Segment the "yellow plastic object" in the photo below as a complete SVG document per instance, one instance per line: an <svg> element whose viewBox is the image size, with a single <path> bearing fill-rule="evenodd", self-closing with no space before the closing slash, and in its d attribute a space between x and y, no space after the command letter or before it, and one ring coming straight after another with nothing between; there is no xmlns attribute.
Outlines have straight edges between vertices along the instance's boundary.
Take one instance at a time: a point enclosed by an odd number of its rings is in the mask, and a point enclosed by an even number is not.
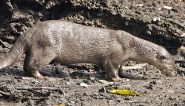
<svg viewBox="0 0 185 106"><path fill-rule="evenodd" d="M56 106L64 106L66 105L59 103L61 104L57 104Z"/></svg>
<svg viewBox="0 0 185 106"><path fill-rule="evenodd" d="M125 95L132 96L139 95L137 96L143 95L129 90L123 89L118 90L120 89L114 89L109 91L109 92L113 94Z"/></svg>

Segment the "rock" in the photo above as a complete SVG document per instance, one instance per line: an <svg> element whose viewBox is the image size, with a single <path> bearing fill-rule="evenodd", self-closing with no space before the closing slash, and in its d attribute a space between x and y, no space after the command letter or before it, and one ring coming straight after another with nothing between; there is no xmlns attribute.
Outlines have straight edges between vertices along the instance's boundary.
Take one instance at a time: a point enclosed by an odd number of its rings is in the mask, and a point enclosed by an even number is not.
<svg viewBox="0 0 185 106"><path fill-rule="evenodd" d="M174 93L174 90L170 89L168 89L167 92L172 93Z"/></svg>
<svg viewBox="0 0 185 106"><path fill-rule="evenodd" d="M95 77L89 77L90 81L94 82L96 80Z"/></svg>
<svg viewBox="0 0 185 106"><path fill-rule="evenodd" d="M113 84L115 82L111 82L104 80L99 80L99 82L105 85Z"/></svg>
<svg viewBox="0 0 185 106"><path fill-rule="evenodd" d="M157 79L156 84L162 85L163 83L163 81L162 80L158 80Z"/></svg>
<svg viewBox="0 0 185 106"><path fill-rule="evenodd" d="M173 8L169 6L163 6L164 10L165 9L171 10Z"/></svg>
<svg viewBox="0 0 185 106"><path fill-rule="evenodd" d="M85 83L80 83L80 86L87 88L89 85Z"/></svg>
<svg viewBox="0 0 185 106"><path fill-rule="evenodd" d="M131 85L129 84L127 85L122 85L122 88L125 88L130 89L131 87Z"/></svg>
<svg viewBox="0 0 185 106"><path fill-rule="evenodd" d="M153 20L154 22L162 20L159 18L161 17L154 17Z"/></svg>
<svg viewBox="0 0 185 106"><path fill-rule="evenodd" d="M185 37L185 33L184 33L179 36L181 37Z"/></svg>

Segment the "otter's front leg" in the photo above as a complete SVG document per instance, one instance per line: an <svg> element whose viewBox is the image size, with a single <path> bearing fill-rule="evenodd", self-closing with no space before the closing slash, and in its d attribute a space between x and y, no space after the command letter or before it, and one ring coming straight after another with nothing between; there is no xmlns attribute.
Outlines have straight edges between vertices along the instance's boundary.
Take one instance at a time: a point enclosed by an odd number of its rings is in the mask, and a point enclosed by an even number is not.
<svg viewBox="0 0 185 106"><path fill-rule="evenodd" d="M120 76L119 78L118 73L119 65L115 65L111 62L107 62L107 63L103 65L106 73L107 75L108 80L115 81L120 81Z"/></svg>

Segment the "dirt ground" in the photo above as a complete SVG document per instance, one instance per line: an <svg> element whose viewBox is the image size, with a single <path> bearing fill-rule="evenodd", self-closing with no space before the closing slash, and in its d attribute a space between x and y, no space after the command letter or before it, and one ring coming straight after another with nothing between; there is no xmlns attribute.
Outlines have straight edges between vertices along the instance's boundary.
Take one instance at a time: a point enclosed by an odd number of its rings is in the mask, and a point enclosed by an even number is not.
<svg viewBox="0 0 185 106"><path fill-rule="evenodd" d="M124 66L126 73L136 76L140 77L140 79L136 79L132 78L130 79L124 78L119 82L110 82L106 80L106 76L104 71L99 69L98 65L90 64L78 64L66 66L62 66L56 63L56 64L47 65L41 72L43 75L48 76L53 78L55 80L51 81L39 80L34 78L25 76L22 67L23 59L15 64L14 66L0 71L0 106L59 106L60 103L66 106L185 106L185 67L183 63L184 57L178 53L175 55L176 64L178 68L178 75L175 77L167 77L162 74L159 70L152 66L148 64L131 61L124 63ZM183 25L185 25L185 2L182 0L168 0L164 1L160 0L153 1L143 0L122 0L122 4L123 5L133 11L151 12L155 14L159 15L165 18L171 18L179 22ZM128 89L145 95L137 96L127 96L112 94L111 95L108 91L112 89ZM7 48L1 48L1 57L10 49ZM115 3L121 2L121 0L115 0Z"/></svg>

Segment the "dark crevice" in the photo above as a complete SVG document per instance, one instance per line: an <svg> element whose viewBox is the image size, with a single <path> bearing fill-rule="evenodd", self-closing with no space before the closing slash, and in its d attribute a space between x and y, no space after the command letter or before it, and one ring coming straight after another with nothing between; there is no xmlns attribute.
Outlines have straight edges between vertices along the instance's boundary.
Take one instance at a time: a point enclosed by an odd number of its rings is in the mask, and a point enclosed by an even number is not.
<svg viewBox="0 0 185 106"><path fill-rule="evenodd" d="M62 15L63 16L69 14L66 12L70 10L72 5L70 1L68 0L65 1L62 1L60 4L53 7L49 10L51 18L50 16L50 19L55 20L60 19Z"/></svg>
<svg viewBox="0 0 185 106"><path fill-rule="evenodd" d="M23 10L31 10L37 12L41 10L42 10L42 5L34 1L24 0L14 0L14 4L16 9L16 5L18 9Z"/></svg>
<svg viewBox="0 0 185 106"><path fill-rule="evenodd" d="M1 0L0 1L0 22L2 23L6 21L6 20L10 20L11 18L12 13L12 9L11 9L10 5L7 4L11 4L9 2L5 2Z"/></svg>

